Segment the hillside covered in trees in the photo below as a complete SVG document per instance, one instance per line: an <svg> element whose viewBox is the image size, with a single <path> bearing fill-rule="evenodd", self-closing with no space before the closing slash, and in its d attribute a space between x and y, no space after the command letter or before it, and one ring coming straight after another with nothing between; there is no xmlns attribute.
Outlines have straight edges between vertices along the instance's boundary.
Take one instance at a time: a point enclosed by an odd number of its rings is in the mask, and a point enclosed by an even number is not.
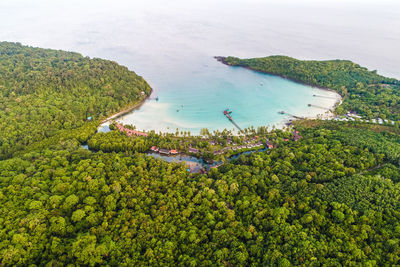
<svg viewBox="0 0 400 267"><path fill-rule="evenodd" d="M64 129L68 130L81 126L90 117L95 120L109 115L138 102L142 99L141 91L149 96L151 89L144 79L115 62L99 59L91 59L76 53L47 49L33 48L16 43L0 42L0 159L8 157L13 153L37 141L55 134Z"/></svg>
<svg viewBox="0 0 400 267"><path fill-rule="evenodd" d="M145 266L150 265L175 266L377 266L400 264L400 144L398 127L363 124L359 122L307 121L296 123L295 127L303 137L297 141L285 140L291 133L284 130L275 130L265 133L276 144L273 149L242 156L204 174L189 173L183 164L165 162L142 153L151 145L146 136L129 137L120 132L94 133L100 118L110 111L101 110L116 101L114 111L139 99L140 91L148 87L142 79L112 62L89 59L65 52L23 47L17 44L4 44L5 65L26 67L19 70L18 78L2 80L1 97L10 110L21 110L21 114L28 114L24 108L14 103L17 95L24 101L35 98L29 92L42 97L41 114L35 121L24 115L17 119L9 111L1 115L2 127L15 126L0 137L22 145L17 154L12 146L3 146L3 155L9 155L7 159L0 160L0 264L7 266L44 265L54 266L75 265ZM42 123L39 118L53 111L53 102L60 95L64 96L67 104L62 108L76 116L69 127L52 117ZM85 84L90 92L76 103L93 103L94 122L86 121L86 110L68 111L68 100L75 99L73 92L79 92L79 85ZM69 62L38 69L33 75L26 62L34 62L49 53L56 57L69 55ZM85 68L85 73L77 73L77 80L71 78L62 83L64 64ZM19 131L17 127L30 126L34 129L54 125L59 125L51 136L39 135L34 131ZM124 73L120 75L139 87L120 89L125 79L113 78L107 67L113 66ZM89 76L102 71L110 75L108 86L104 87L102 76ZM92 151L80 147L86 142L98 148ZM13 77L13 72L4 67L2 77ZM162 136L150 136L168 146L168 139L162 140ZM186 137L173 137L171 146ZM16 57L13 49L26 51ZM31 106L26 109L33 113L36 109ZM44 78L31 81L31 76ZM107 146L96 145L103 141ZM28 144L21 142L27 137Z"/></svg>
<svg viewBox="0 0 400 267"><path fill-rule="evenodd" d="M325 61L305 60L299 60L285 56L270 56L262 58L242 59L231 57L217 57L217 59L231 66L240 66L259 71L280 76L311 85L336 90L344 99L343 104L337 108L336 112L342 114L348 111L354 111L368 119L373 119L379 117L396 121L400 121L400 81L382 76L378 75L376 71L371 71L357 64L347 60L329 60Z"/></svg>

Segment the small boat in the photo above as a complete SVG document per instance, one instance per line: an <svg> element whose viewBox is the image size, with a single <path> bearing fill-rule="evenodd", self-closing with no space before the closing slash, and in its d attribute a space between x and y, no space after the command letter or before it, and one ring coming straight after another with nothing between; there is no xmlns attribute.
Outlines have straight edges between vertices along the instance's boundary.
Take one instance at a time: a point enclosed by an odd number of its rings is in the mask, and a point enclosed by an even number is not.
<svg viewBox="0 0 400 267"><path fill-rule="evenodd" d="M284 111L280 111L279 114L285 114L285 112Z"/></svg>

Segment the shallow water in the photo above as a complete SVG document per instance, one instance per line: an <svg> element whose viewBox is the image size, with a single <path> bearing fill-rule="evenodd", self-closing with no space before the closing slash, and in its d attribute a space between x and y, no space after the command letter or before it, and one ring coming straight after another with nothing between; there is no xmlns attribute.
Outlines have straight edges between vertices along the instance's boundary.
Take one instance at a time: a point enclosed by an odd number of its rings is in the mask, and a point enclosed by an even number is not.
<svg viewBox="0 0 400 267"><path fill-rule="evenodd" d="M290 81L279 77L252 71L243 68L225 66L218 62L210 61L207 65L202 67L195 73L191 73L165 86L157 94L159 101L152 99L146 102L140 109L122 117L118 121L129 124L135 124L139 130L153 130L165 132L175 132L177 128L181 131L189 131L193 134L198 134L201 128L207 128L212 131L226 129L237 131L234 125L224 116L223 111L228 108L232 111L231 115L238 126L242 128L270 125L280 126L291 117L277 113L283 111L298 116L308 116L317 113L324 113L328 110L323 108L308 107L308 103L324 107L332 107L337 100L335 93L311 87ZM328 97L313 97L314 94Z"/></svg>
<svg viewBox="0 0 400 267"><path fill-rule="evenodd" d="M233 118L242 126L282 123L276 111L283 110L299 115L303 112L310 111L306 104L313 103L324 107L323 98L313 99L311 89L272 77L225 66L215 61L212 57L218 55L224 56L253 57L281 54L303 59L348 59L389 76L400 77L400 55L398 51L400 44L400 1L342 0L327 1L297 0L174 0L168 1L154 0L140 1L118 0L62 0L58 1L44 0L1 0L0 5L0 40L15 41L36 46L76 51L89 56L114 60L143 76L154 89L154 95L160 97L159 103L149 102L129 120L136 123L139 129L153 129L174 131L178 127L196 132L200 127L208 127L212 129L233 128L220 112L229 106L233 111ZM183 110L175 112L183 104Z"/></svg>

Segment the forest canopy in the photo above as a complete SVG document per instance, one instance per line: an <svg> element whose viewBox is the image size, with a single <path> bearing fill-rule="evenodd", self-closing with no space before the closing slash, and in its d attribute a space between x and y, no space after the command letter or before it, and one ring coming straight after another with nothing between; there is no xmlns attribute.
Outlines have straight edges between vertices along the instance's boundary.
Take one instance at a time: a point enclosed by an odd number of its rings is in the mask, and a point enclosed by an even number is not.
<svg viewBox="0 0 400 267"><path fill-rule="evenodd" d="M95 58L84 57L77 53L24 46L18 43L0 42L0 158L5 158L10 156L15 152L41 139L49 137L64 129L72 129L82 126L89 116L94 120L103 118L140 101L142 97L141 91L146 95L150 94L151 88L143 78L114 62Z"/></svg>
<svg viewBox="0 0 400 267"><path fill-rule="evenodd" d="M75 53L27 47L11 43L1 43L0 58L1 126L0 195L0 265L9 266L45 265L50 266L80 265L141 266L153 265L172 266L383 266L400 264L400 148L399 129L394 127L364 124L360 122L310 121L297 122L294 127L301 135L300 139L293 139L293 130L261 130L274 144L274 148L260 152L242 155L206 173L189 173L183 164L169 163L145 154L147 148L155 142L160 146L172 148L187 141L186 137L149 133L148 137L138 136L130 137L116 129L106 134L95 132L101 118L141 100L141 91L150 94L150 88L142 78L113 62L86 58ZM355 75L352 79L363 83L370 78ZM380 81L395 86L395 81L383 77ZM81 148L86 142L92 150ZM87 116L93 116L94 121L87 121Z"/></svg>

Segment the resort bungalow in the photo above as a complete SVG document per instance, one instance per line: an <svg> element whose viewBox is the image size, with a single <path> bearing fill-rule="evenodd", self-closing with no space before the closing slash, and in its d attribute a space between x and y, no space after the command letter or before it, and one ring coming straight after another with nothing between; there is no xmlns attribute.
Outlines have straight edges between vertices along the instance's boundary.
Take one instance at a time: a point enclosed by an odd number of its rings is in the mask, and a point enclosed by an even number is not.
<svg viewBox="0 0 400 267"><path fill-rule="evenodd" d="M222 151L218 150L213 152L214 155L218 155L222 154Z"/></svg>
<svg viewBox="0 0 400 267"><path fill-rule="evenodd" d="M195 154L199 152L199 150L191 147L189 147L188 150L189 153L194 153Z"/></svg>
<svg viewBox="0 0 400 267"><path fill-rule="evenodd" d="M126 132L127 136L131 136L134 135L147 137L149 135L146 133L137 131L126 128L121 125L117 123L116 126L120 132Z"/></svg>
<svg viewBox="0 0 400 267"><path fill-rule="evenodd" d="M298 133L299 133L296 129L293 133L294 137L294 141L298 141L301 137Z"/></svg>
<svg viewBox="0 0 400 267"><path fill-rule="evenodd" d="M155 146L153 146L149 149L154 152L158 152L159 150L159 148Z"/></svg>
<svg viewBox="0 0 400 267"><path fill-rule="evenodd" d="M170 150L170 154L174 155L178 154L178 151L176 150Z"/></svg>
<svg viewBox="0 0 400 267"><path fill-rule="evenodd" d="M170 150L161 148L160 147L159 152L160 154L164 154L169 155L170 154Z"/></svg>
<svg viewBox="0 0 400 267"><path fill-rule="evenodd" d="M143 132L136 131L134 130L126 129L127 134L130 136L135 135L140 136L147 137L147 134Z"/></svg>
<svg viewBox="0 0 400 267"><path fill-rule="evenodd" d="M121 125L117 123L116 126L119 130L119 131L123 131L124 129L125 128Z"/></svg>

